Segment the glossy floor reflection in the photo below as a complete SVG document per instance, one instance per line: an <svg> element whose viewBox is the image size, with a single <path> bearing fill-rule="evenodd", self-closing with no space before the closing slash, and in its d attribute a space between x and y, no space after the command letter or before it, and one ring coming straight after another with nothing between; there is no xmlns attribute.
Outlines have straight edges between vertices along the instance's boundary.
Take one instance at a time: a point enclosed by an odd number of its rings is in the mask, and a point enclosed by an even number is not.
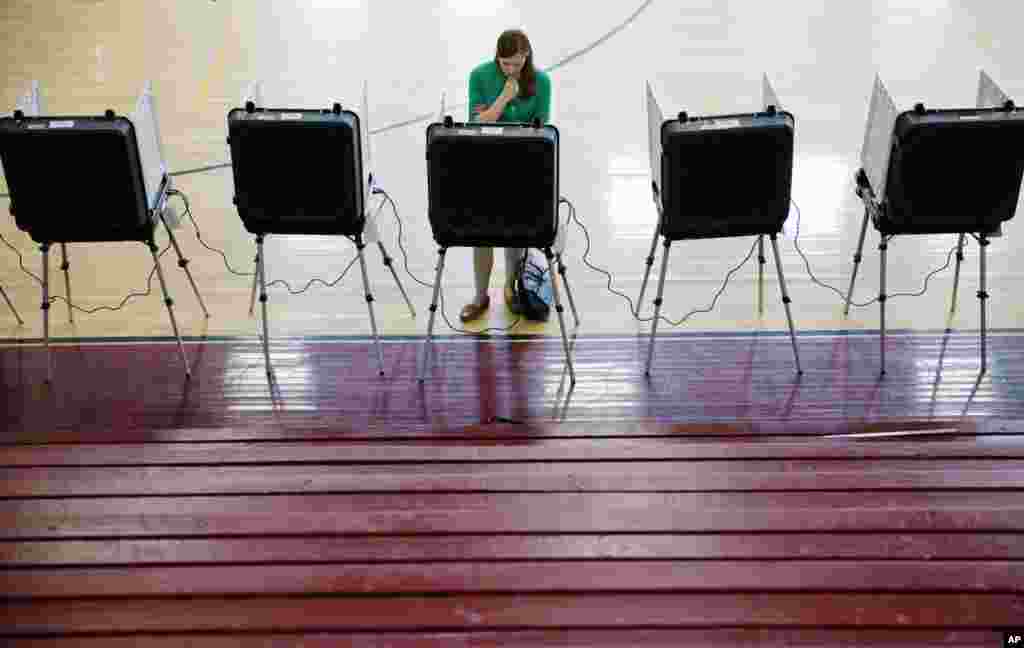
<svg viewBox="0 0 1024 648"><path fill-rule="evenodd" d="M879 378L879 345L874 335L806 336L799 341L805 375L795 375L788 336L769 334L758 336L676 336L659 339L651 379L643 377L646 339L593 337L575 340L576 387L565 380L561 344L551 339L488 341L440 340L424 384L415 380L419 342L394 340L385 344L386 377L379 377L368 342L280 342L272 345L273 379L268 381L259 345L237 342L188 344L194 379L184 382L173 344L61 345L55 349L56 382L46 387L43 350L29 345L1 349L4 441L52 442L66 433L97 441L121 437L158 440L197 428L237 427L236 435L259 434L259 428L325 430L335 435L404 433L417 429L439 433L469 425L530 423L701 422L777 423L791 430L820 423L818 435L832 429L836 423L892 420L963 421L1024 418L1021 369L1024 365L1024 335L995 335L990 340L990 372L979 378L978 339L973 335L893 335L888 342L888 374Z"/></svg>

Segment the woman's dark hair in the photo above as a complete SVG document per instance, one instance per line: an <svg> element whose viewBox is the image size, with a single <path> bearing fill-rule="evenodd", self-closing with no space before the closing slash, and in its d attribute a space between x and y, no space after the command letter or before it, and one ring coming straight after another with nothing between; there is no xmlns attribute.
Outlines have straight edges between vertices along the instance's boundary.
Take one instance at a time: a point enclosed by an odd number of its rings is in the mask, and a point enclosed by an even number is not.
<svg viewBox="0 0 1024 648"><path fill-rule="evenodd" d="M520 83L519 98L526 98L536 95L536 72L533 61L533 50L529 40L524 32L517 29L504 31L498 38L496 49L495 62L500 67L499 58L509 58L521 52L528 52L526 59L520 75Z"/></svg>

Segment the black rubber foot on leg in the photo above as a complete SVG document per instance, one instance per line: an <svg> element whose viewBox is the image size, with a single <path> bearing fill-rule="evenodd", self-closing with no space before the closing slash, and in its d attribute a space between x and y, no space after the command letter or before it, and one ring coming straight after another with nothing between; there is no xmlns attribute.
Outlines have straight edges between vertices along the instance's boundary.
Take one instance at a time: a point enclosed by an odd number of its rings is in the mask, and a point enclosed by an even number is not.
<svg viewBox="0 0 1024 648"><path fill-rule="evenodd" d="M379 371L379 376L383 377L385 374L386 373L382 370Z"/></svg>
<svg viewBox="0 0 1024 648"><path fill-rule="evenodd" d="M803 371L802 369L798 369L797 372L798 375L801 376L805 373Z"/></svg>
<svg viewBox="0 0 1024 648"><path fill-rule="evenodd" d="M882 376L886 375L886 371L887 370L883 369L880 371L880 375Z"/></svg>
<svg viewBox="0 0 1024 648"><path fill-rule="evenodd" d="M187 371L185 374L185 379L186 381L190 381L191 379L191 373Z"/></svg>

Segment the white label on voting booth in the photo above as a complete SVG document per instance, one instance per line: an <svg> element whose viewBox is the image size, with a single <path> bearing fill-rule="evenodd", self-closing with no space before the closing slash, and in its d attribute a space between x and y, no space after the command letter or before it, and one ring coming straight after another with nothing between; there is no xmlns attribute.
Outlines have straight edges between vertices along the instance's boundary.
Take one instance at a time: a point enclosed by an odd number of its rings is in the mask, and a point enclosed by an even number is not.
<svg viewBox="0 0 1024 648"><path fill-rule="evenodd" d="M740 127L740 121L735 119L725 119L721 120L709 120L700 124L700 130L713 130L735 128Z"/></svg>
<svg viewBox="0 0 1024 648"><path fill-rule="evenodd" d="M49 121L49 128L73 128L75 122L70 120L63 120L61 121Z"/></svg>
<svg viewBox="0 0 1024 648"><path fill-rule="evenodd" d="M491 135L501 135L504 130L500 127L482 127L481 130L482 134Z"/></svg>
<svg viewBox="0 0 1024 648"><path fill-rule="evenodd" d="M280 120L302 120L302 113L280 113Z"/></svg>

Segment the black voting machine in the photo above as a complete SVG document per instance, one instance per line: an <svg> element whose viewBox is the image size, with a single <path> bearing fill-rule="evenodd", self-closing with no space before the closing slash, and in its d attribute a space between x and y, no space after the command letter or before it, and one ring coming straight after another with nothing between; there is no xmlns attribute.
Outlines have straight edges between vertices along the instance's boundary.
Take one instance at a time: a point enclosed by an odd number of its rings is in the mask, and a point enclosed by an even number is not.
<svg viewBox="0 0 1024 648"><path fill-rule="evenodd" d="M763 112L709 116L693 116L681 111L676 118L662 121L657 139L652 141L652 164L656 164L652 187L659 218L652 243L637 309L639 313L658 238L663 238L663 255L645 373L649 375L653 361L655 339L662 307L669 252L673 241L727 237L758 236L762 251L759 259L763 266L763 236L769 236L772 245L798 373L802 373L788 295L776 239L789 213L792 177L795 121L793 115L769 104Z"/></svg>
<svg viewBox="0 0 1024 648"><path fill-rule="evenodd" d="M661 226L661 235L671 240L762 235L780 232L789 212L793 162L794 120L792 114L771 109L762 113L705 117L690 117L685 113L663 123L660 196L664 215Z"/></svg>
<svg viewBox="0 0 1024 648"><path fill-rule="evenodd" d="M257 237L256 278L260 284L264 356L268 375L272 375L269 348L264 240L267 235L325 235L349 237L356 245L380 372L384 374L384 364L365 260L363 233L366 222L366 195L368 191L362 163L360 116L336 103L329 109L274 109L258 107L249 101L245 107L231 110L227 116L235 192L234 201L245 229Z"/></svg>
<svg viewBox="0 0 1024 648"><path fill-rule="evenodd" d="M426 150L428 189L428 216L434 239L439 247L439 261L436 272L427 333L420 364L420 381L424 380L436 316L441 281L447 249L453 247L517 247L542 249L548 261L559 322L571 382L575 382L558 282L554 272L552 247L558 234L559 174L559 132L553 125L540 125L537 120L529 124L456 122L449 116L442 122L429 125L426 132Z"/></svg>
<svg viewBox="0 0 1024 648"><path fill-rule="evenodd" d="M965 236L971 235L979 243L979 299L981 311L981 373L987 370L986 338L987 328L987 249L991 237L1001 235L1001 224L1013 218L1019 198L1024 165L1024 111L1017 109L1013 101L1007 100L1001 107L934 110L919 102L913 109L899 113L892 129L883 188L874 186L863 168L856 175L856 191L866 207L847 298L848 311L862 254L868 219L880 234L880 331L881 373L885 373L886 346L887 256L889 243L896 235L959 234L952 311L955 307Z"/></svg>
<svg viewBox="0 0 1024 648"><path fill-rule="evenodd" d="M48 257L51 244L60 243L62 251L62 269L65 275L69 316L72 308L67 243L123 242L141 242L149 248L188 378L190 372L154 240L156 225L162 221L179 258L178 264L186 273L202 306L201 298L171 230L162 217L170 187L168 178L164 176L152 205L148 200L135 128L131 120L109 110L102 116L49 116L27 117L20 111L0 120L0 153L10 189L12 211L17 226L39 244L42 255L42 305L45 344L47 351L47 381L51 380L53 372L49 349L49 310L51 306Z"/></svg>
<svg viewBox="0 0 1024 648"><path fill-rule="evenodd" d="M364 199L358 115L337 105L329 110L256 108L251 102L246 108L234 108L228 115L229 141L235 187L234 201L243 224L249 232L258 235L274 234L360 236L365 222Z"/></svg>
<svg viewBox="0 0 1024 648"><path fill-rule="evenodd" d="M979 109L927 110L923 104L898 116L894 131L885 201L878 215L877 223L883 233L920 234L959 231L993 233L1014 216L1018 200L1024 165L1024 112L1016 110L1011 103L1002 108Z"/></svg>
<svg viewBox="0 0 1024 648"><path fill-rule="evenodd" d="M555 241L559 192L558 159L558 132L552 125L539 128L512 125L500 126L473 123L456 125L453 121L442 124L432 124L427 131L428 189L428 215L435 241L442 247L478 246L549 248Z"/></svg>

